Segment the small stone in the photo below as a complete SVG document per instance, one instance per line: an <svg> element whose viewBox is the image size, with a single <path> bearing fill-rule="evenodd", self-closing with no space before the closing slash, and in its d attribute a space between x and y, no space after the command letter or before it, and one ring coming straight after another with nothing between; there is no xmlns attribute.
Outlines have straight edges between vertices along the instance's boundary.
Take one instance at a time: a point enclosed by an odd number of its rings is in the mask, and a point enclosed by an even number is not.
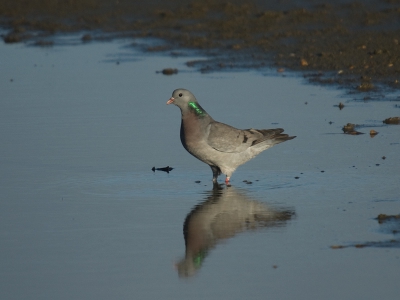
<svg viewBox="0 0 400 300"><path fill-rule="evenodd" d="M167 68L162 70L162 74L166 75L170 75L177 74L178 72L178 70L176 69L171 68Z"/></svg>
<svg viewBox="0 0 400 300"><path fill-rule="evenodd" d="M400 124L400 117L392 117L385 119L383 122L383 123L388 124Z"/></svg>
<svg viewBox="0 0 400 300"><path fill-rule="evenodd" d="M341 249L345 247L341 245L340 245L333 245L332 244L331 249Z"/></svg>
<svg viewBox="0 0 400 300"><path fill-rule="evenodd" d="M370 129L370 136L372 137L374 137L379 133L377 132L376 131L372 129L371 131Z"/></svg>
<svg viewBox="0 0 400 300"><path fill-rule="evenodd" d="M350 132L354 131L354 129L356 125L351 123L347 123L342 129L344 133Z"/></svg>

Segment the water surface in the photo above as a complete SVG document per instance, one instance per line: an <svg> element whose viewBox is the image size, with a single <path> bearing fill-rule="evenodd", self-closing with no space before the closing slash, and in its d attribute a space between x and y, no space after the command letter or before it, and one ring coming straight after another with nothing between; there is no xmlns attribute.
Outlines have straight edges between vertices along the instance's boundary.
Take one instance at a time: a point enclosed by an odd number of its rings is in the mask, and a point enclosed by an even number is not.
<svg viewBox="0 0 400 300"><path fill-rule="evenodd" d="M332 245L353 245L360 243L398 240L398 234L382 232L375 218L381 213L398 214L400 199L400 141L399 126L382 125L382 119L400 114L393 101L352 101L355 95L345 95L340 91L304 84L301 78L271 74L270 70L202 74L184 65L188 58L145 55L121 42L37 48L20 45L0 45L1 58L0 163L0 198L1 272L0 295L2 299L205 299L251 299L260 298L283 299L356 299L395 298L399 293L399 249L395 247L376 247L331 249ZM179 141L180 112L178 108L165 105L173 90L179 87L189 88L214 119L241 128L266 128L283 127L287 133L298 137L274 147L238 169L232 176L232 187L213 190L211 168L188 155ZM185 221L202 231L188 234L198 247L197 252L189 241L186 250L183 231ZM341 127L349 122L365 126L358 129L366 134L355 136L342 134ZM179 68L178 75L165 76L155 72L167 67ZM153 166L175 168L170 174L150 171ZM373 128L380 133L372 139L367 133ZM342 111L335 106L340 102L346 103Z"/></svg>

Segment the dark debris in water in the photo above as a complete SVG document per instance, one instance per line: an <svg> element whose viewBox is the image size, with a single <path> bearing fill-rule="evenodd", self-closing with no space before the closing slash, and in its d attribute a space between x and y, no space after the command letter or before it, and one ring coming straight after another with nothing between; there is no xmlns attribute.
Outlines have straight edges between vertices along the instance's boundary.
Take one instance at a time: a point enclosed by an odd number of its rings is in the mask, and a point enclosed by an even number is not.
<svg viewBox="0 0 400 300"><path fill-rule="evenodd" d="M396 215L392 216L385 216L385 219L379 219L378 221L380 225L380 231L387 234L391 234L396 235L400 234L400 215Z"/></svg>
<svg viewBox="0 0 400 300"><path fill-rule="evenodd" d="M178 74L178 69L172 68L166 68L161 71L157 71L156 73L162 73L164 75L171 75Z"/></svg>
<svg viewBox="0 0 400 300"><path fill-rule="evenodd" d="M343 133L351 135L355 135L366 134L364 133L356 130L356 129L361 128L381 127L385 127L385 124L379 125L375 123L367 124L358 124L348 123L342 127L342 129ZM372 139L380 133L373 129L370 129L369 134ZM392 124L396 124L397 118L396 120L397 117L393 118L388 118L393 122L395 123Z"/></svg>
<svg viewBox="0 0 400 300"><path fill-rule="evenodd" d="M160 168L153 167L152 170L153 172L157 171L161 171L169 173L169 172L173 170L173 168L169 166Z"/></svg>
<svg viewBox="0 0 400 300"><path fill-rule="evenodd" d="M397 221L399 224L400 226L400 214L396 215L393 215L379 214L376 220L378 220L379 224L382 224L389 221Z"/></svg>
<svg viewBox="0 0 400 300"><path fill-rule="evenodd" d="M382 233L387 234L391 234L395 235L400 234L400 214L396 215L379 214L375 220L377 220L379 224L379 229ZM347 245L332 245L331 248L334 249L352 248L350 247L359 248L373 247L380 248L400 248L400 239L389 239L391 240L379 241L373 241L360 243L356 243Z"/></svg>
<svg viewBox="0 0 400 300"><path fill-rule="evenodd" d="M346 134L353 135L357 135L364 134L364 133L356 131L355 129L358 125L350 123L347 123L342 129L342 131Z"/></svg>
<svg viewBox="0 0 400 300"><path fill-rule="evenodd" d="M384 123L387 124L393 124L397 125L400 124L400 117L390 117L386 119L382 122Z"/></svg>
<svg viewBox="0 0 400 300"><path fill-rule="evenodd" d="M341 101L338 105L334 105L334 106L339 108L341 111L345 106Z"/></svg>
<svg viewBox="0 0 400 300"><path fill-rule="evenodd" d="M373 242L369 242L361 243L346 245L334 245L330 246L331 249L335 249L352 248L364 248L368 247L385 248L400 248L400 240L396 239L390 239L392 240Z"/></svg>

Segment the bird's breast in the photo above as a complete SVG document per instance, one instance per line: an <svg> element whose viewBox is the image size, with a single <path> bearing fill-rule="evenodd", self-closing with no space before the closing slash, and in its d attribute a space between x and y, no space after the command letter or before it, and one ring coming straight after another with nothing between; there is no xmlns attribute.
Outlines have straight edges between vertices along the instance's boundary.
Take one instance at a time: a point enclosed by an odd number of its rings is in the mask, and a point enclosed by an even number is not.
<svg viewBox="0 0 400 300"><path fill-rule="evenodd" d="M206 128L203 123L200 119L189 115L188 117L183 117L182 119L180 133L181 140L184 147L196 147L205 140L207 135Z"/></svg>

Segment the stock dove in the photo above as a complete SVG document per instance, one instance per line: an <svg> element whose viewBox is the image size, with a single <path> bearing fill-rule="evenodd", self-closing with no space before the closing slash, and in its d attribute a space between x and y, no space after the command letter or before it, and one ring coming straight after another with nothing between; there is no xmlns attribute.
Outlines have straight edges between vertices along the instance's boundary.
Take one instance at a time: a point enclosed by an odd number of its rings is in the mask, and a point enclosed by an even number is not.
<svg viewBox="0 0 400 300"><path fill-rule="evenodd" d="M172 96L167 102L167 104L174 104L180 108L182 117L180 132L180 136L182 144L187 151L194 156L211 167L213 174L213 182L217 182L217 177L222 173L226 175L225 181L228 185L231 176L237 167L245 163L263 151L279 143L295 138L296 137L281 133L285 130L280 128L272 129L247 129L241 130L225 124L216 121L200 106L195 97L191 92L185 89L177 89L173 91Z"/></svg>

